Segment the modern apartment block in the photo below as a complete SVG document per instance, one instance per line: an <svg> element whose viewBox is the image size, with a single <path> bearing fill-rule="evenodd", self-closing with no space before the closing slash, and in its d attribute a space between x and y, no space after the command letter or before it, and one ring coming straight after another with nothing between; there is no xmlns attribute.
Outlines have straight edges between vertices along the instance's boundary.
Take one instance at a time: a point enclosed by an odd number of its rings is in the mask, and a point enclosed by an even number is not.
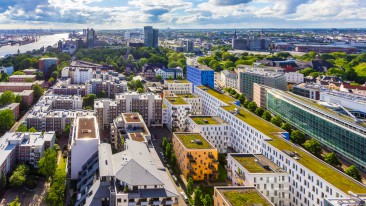
<svg viewBox="0 0 366 206"><path fill-rule="evenodd" d="M220 72L221 82L225 85L223 86L228 87L232 88L237 89L238 76L235 72L227 70L224 70Z"/></svg>
<svg viewBox="0 0 366 206"><path fill-rule="evenodd" d="M239 66L238 84L238 88L241 93L244 93L247 98L251 101L253 100L253 84L256 83L264 85L270 87L282 90L287 90L287 83L285 74L283 69L275 67L257 67L243 66Z"/></svg>
<svg viewBox="0 0 366 206"><path fill-rule="evenodd" d="M44 151L48 148L52 148L55 142L56 137L55 132L48 132L43 133L39 132L34 133L24 132L8 132L3 135L0 139L0 175L8 175L15 167L17 162L25 163L29 164L37 168L39 159L43 156Z"/></svg>
<svg viewBox="0 0 366 206"><path fill-rule="evenodd" d="M302 74L297 71L295 72L287 72L285 73L286 79L286 80L288 83L292 83L296 84L303 83L304 81L304 75Z"/></svg>
<svg viewBox="0 0 366 206"><path fill-rule="evenodd" d="M191 176L194 181L209 180L216 180L218 177L218 150L208 141L199 133L180 133L174 132L172 141L173 145L173 150L177 158L178 166L183 176L187 179Z"/></svg>
<svg viewBox="0 0 366 206"><path fill-rule="evenodd" d="M366 195L364 194L358 194L350 193L349 197L341 198L333 198L325 199L324 206L352 206L361 205L365 204L366 199Z"/></svg>
<svg viewBox="0 0 366 206"><path fill-rule="evenodd" d="M32 81L36 81L36 75L11 75L8 80L10 82L21 82Z"/></svg>
<svg viewBox="0 0 366 206"><path fill-rule="evenodd" d="M213 198L215 206L253 206L251 205L260 206L275 206L269 200L254 187L252 186L242 186L240 187L215 187L214 190L214 194Z"/></svg>
<svg viewBox="0 0 366 206"><path fill-rule="evenodd" d="M95 116L84 116L75 118L75 121L71 128L70 136L69 141L69 154L68 158L69 169L68 174L71 179L78 179L79 175L82 170L82 166L91 158L98 149L98 145L100 144L100 140L98 124Z"/></svg>
<svg viewBox="0 0 366 206"><path fill-rule="evenodd" d="M71 78L71 83L74 84L85 84L86 82L87 81L92 79L93 78L92 74L93 70L91 68L87 67L88 68L76 67L65 67L64 69L63 67L61 74L61 78Z"/></svg>
<svg viewBox="0 0 366 206"><path fill-rule="evenodd" d="M366 146L366 128L363 122L354 117L334 111L314 101L293 94L289 92L285 92L272 89L267 91L267 107L269 111L277 115L311 137L317 140L322 144L326 146L329 150L333 150L340 154L344 157L355 163L363 170L365 170L366 164L366 153L363 151Z"/></svg>
<svg viewBox="0 0 366 206"><path fill-rule="evenodd" d="M189 123L187 124L188 130L186 131L192 132L196 132L201 134L221 153L226 153L231 141L230 140L231 134L230 125L229 125L224 121L220 118L216 116L188 116L186 120Z"/></svg>
<svg viewBox="0 0 366 206"><path fill-rule="evenodd" d="M187 80L193 84L193 86L200 86L202 85L210 87L210 88L214 88L214 70L206 66L201 65L199 66L193 66L187 65Z"/></svg>
<svg viewBox="0 0 366 206"><path fill-rule="evenodd" d="M111 143L114 148L118 150L123 150L123 147L122 142L124 142L128 139L145 143L147 145L149 140L150 142L151 140L151 135L142 117L139 113L123 113L114 119L112 124L111 125Z"/></svg>
<svg viewBox="0 0 366 206"><path fill-rule="evenodd" d="M13 92L15 96L20 96L22 98L22 102L26 105L28 106L32 105L32 104L34 100L34 91L32 90L25 90L21 92ZM2 94L1 92L0 95Z"/></svg>
<svg viewBox="0 0 366 206"><path fill-rule="evenodd" d="M99 144L97 151L82 168L84 169L80 172L77 184L77 194L76 206L89 205L105 205L126 206L139 205L170 206L178 206L178 202L179 194L175 188L165 168L161 162L154 148L148 148L145 143L131 140L126 140L126 150L112 155L112 150L110 145L106 143Z"/></svg>
<svg viewBox="0 0 366 206"><path fill-rule="evenodd" d="M366 186L341 172L299 147L290 142L288 133L242 108L235 106L232 98L207 87L196 87L194 93L202 97L203 111L203 115L214 115L218 116L228 123L231 127L231 145L235 152L241 153L262 154L281 169L289 174L288 178L289 186L289 197L291 205L319 205L323 206L325 198L335 198L348 197L348 192L351 191L357 194L362 193L366 193ZM302 121L304 122L305 117L301 117ZM298 108L296 111L301 112ZM284 104L282 100L281 105Z"/></svg>
<svg viewBox="0 0 366 206"><path fill-rule="evenodd" d="M284 171L279 167L261 154L247 154L233 153L227 155L228 166L227 164L229 178L232 180L232 186L253 186L257 189L268 199L275 205L289 205L289 185L288 178L289 174Z"/></svg>
<svg viewBox="0 0 366 206"><path fill-rule="evenodd" d="M39 60L39 70L44 73L47 73L48 69L53 65L57 65L59 64L59 60L56 58L42 58L40 59Z"/></svg>
<svg viewBox="0 0 366 206"><path fill-rule="evenodd" d="M169 94L173 93L176 94L187 94L192 93L192 83L187 80L165 80L164 83L167 87L167 90L163 91L166 92Z"/></svg>
<svg viewBox="0 0 366 206"><path fill-rule="evenodd" d="M189 93L185 94L178 94L173 96L175 97L179 97L183 99L183 100L191 105L190 115L200 115L202 112L202 105L201 98L199 96Z"/></svg>
<svg viewBox="0 0 366 206"><path fill-rule="evenodd" d="M163 103L166 107L166 114L167 116L166 121L166 125L169 130L174 132L177 131L184 131L187 125L186 118L189 115L192 108L191 104L188 103L180 97L166 97L163 99Z"/></svg>
<svg viewBox="0 0 366 206"><path fill-rule="evenodd" d="M141 94L134 92L125 92L127 93L117 94L115 100L109 99L99 99L95 101L94 105L94 109L97 115L98 123L101 128L109 127L115 117L121 113L138 112L144 119L148 126L162 126L162 98L158 95L150 93Z"/></svg>

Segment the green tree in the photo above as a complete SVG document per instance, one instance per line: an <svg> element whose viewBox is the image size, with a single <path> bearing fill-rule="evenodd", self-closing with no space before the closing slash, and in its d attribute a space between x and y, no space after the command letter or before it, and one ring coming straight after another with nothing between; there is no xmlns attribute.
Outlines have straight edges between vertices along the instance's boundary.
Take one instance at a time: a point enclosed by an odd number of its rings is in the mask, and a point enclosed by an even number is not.
<svg viewBox="0 0 366 206"><path fill-rule="evenodd" d="M177 62L173 61L172 61L168 63L168 68L175 68L179 66L179 64Z"/></svg>
<svg viewBox="0 0 366 206"><path fill-rule="evenodd" d="M187 194L190 198L191 197L194 191L193 190L193 181L192 177L189 177L187 183Z"/></svg>
<svg viewBox="0 0 366 206"><path fill-rule="evenodd" d="M9 129L13 126L15 117L13 111L9 109L4 109L6 110L1 110L0 113L0 124L2 128Z"/></svg>
<svg viewBox="0 0 366 206"><path fill-rule="evenodd" d="M50 148L48 148L44 153L42 157L39 161L38 163L39 169L39 173L45 176L49 180L50 178L51 182L52 182L57 166L57 155L56 151Z"/></svg>
<svg viewBox="0 0 366 206"><path fill-rule="evenodd" d="M6 182L7 184L6 177L4 174L1 174L0 179L0 194L1 194L5 191L6 187Z"/></svg>
<svg viewBox="0 0 366 206"><path fill-rule="evenodd" d="M254 112L257 116L262 117L262 116L264 112L264 111L261 107L257 107L259 108L256 108L255 112Z"/></svg>
<svg viewBox="0 0 366 206"><path fill-rule="evenodd" d="M208 194L206 194L203 199L203 206L209 206L213 205L213 202L211 196Z"/></svg>
<svg viewBox="0 0 366 206"><path fill-rule="evenodd" d="M176 164L176 157L173 151L171 154L170 161L170 163L172 168L175 168Z"/></svg>
<svg viewBox="0 0 366 206"><path fill-rule="evenodd" d="M312 68L308 67L309 68L306 68L300 71L301 74L304 74L305 77L310 75L310 73L315 72L317 71Z"/></svg>
<svg viewBox="0 0 366 206"><path fill-rule="evenodd" d="M138 88L137 91L137 93L143 93L144 91L142 88Z"/></svg>
<svg viewBox="0 0 366 206"><path fill-rule="evenodd" d="M4 74L1 74L0 81L3 82L7 82L9 77L6 73L2 73Z"/></svg>
<svg viewBox="0 0 366 206"><path fill-rule="evenodd" d="M3 92L3 93L0 98L1 104L4 104L2 105L7 104L14 103L16 98L16 97L12 91L7 91Z"/></svg>
<svg viewBox="0 0 366 206"><path fill-rule="evenodd" d="M340 69L341 68L337 68L333 67L335 68L331 68L327 71L327 75L335 76L344 78L345 74L344 70Z"/></svg>
<svg viewBox="0 0 366 206"><path fill-rule="evenodd" d="M18 196L16 196L16 198L11 202L6 205L10 206L21 206L21 204L20 204Z"/></svg>
<svg viewBox="0 0 366 206"><path fill-rule="evenodd" d="M304 133L299 130L293 130L291 133L290 138L293 142L298 144L301 145L306 141L306 139Z"/></svg>
<svg viewBox="0 0 366 206"><path fill-rule="evenodd" d="M32 60L31 58L28 58L24 59L20 62L19 69L23 70L28 68L32 66L33 65Z"/></svg>
<svg viewBox="0 0 366 206"><path fill-rule="evenodd" d="M283 123L281 127L282 129L290 133L291 133L292 129L291 125L290 124L286 122L287 123Z"/></svg>
<svg viewBox="0 0 366 206"><path fill-rule="evenodd" d="M340 166L341 166L341 164L337 157L336 156L334 152L330 152L332 153L329 153L325 155L324 156L324 161L331 165L335 167Z"/></svg>
<svg viewBox="0 0 366 206"><path fill-rule="evenodd" d="M254 112L255 112L255 111L257 108L257 106L255 102L250 102L247 106L249 111Z"/></svg>
<svg viewBox="0 0 366 206"><path fill-rule="evenodd" d="M241 94L238 99L242 105L244 103L246 99L244 94Z"/></svg>
<svg viewBox="0 0 366 206"><path fill-rule="evenodd" d="M28 174L29 168L24 164L19 164L16 168L13 173L9 179L9 183L14 187L18 187L23 186L26 180Z"/></svg>
<svg viewBox="0 0 366 206"><path fill-rule="evenodd" d="M60 147L58 144L54 144L53 147L56 152L59 151L60 151L61 148Z"/></svg>
<svg viewBox="0 0 366 206"><path fill-rule="evenodd" d="M21 103L22 101L22 97L18 95L15 97L15 102L17 103Z"/></svg>
<svg viewBox="0 0 366 206"><path fill-rule="evenodd" d="M361 175L360 175L358 170L356 166L354 165L352 165L346 169L345 172L346 174L355 179L358 181L362 182L362 180Z"/></svg>
<svg viewBox="0 0 366 206"><path fill-rule="evenodd" d="M53 84L55 81L56 80L52 77L50 78L49 78L48 82L49 84Z"/></svg>
<svg viewBox="0 0 366 206"><path fill-rule="evenodd" d="M172 144L171 143L167 143L165 153L165 155L168 161L170 161L170 159L172 152Z"/></svg>
<svg viewBox="0 0 366 206"><path fill-rule="evenodd" d="M318 157L322 156L321 155L322 150L321 146L319 142L312 138L312 139L306 141L303 145L304 148L314 155Z"/></svg>
<svg viewBox="0 0 366 206"><path fill-rule="evenodd" d="M64 201L64 197L66 181L66 173L62 167L58 167L56 171L48 194L46 200L51 206L62 206Z"/></svg>
<svg viewBox="0 0 366 206"><path fill-rule="evenodd" d="M20 124L20 125L17 130L17 132L27 132L28 131L26 126L24 124Z"/></svg>
<svg viewBox="0 0 366 206"><path fill-rule="evenodd" d="M96 97L99 98L107 98L108 97L108 93L107 95L106 91L103 90L97 94Z"/></svg>
<svg viewBox="0 0 366 206"><path fill-rule="evenodd" d="M165 152L167 144L168 144L167 138L165 137L163 137L162 142L162 147L164 151Z"/></svg>
<svg viewBox="0 0 366 206"><path fill-rule="evenodd" d="M263 116L262 114L262 118L266 120L267 121L271 121L272 116L269 111L264 111Z"/></svg>
<svg viewBox="0 0 366 206"><path fill-rule="evenodd" d="M34 133L38 131L33 127L32 127L27 131L33 133Z"/></svg>
<svg viewBox="0 0 366 206"><path fill-rule="evenodd" d="M89 94L84 97L83 98L83 106L84 108L89 107L94 108L94 100L96 99L96 95L94 94Z"/></svg>
<svg viewBox="0 0 366 206"><path fill-rule="evenodd" d="M248 99L246 99L243 104L244 107L247 108L248 108L248 106L250 102Z"/></svg>
<svg viewBox="0 0 366 206"><path fill-rule="evenodd" d="M31 78L27 78L26 77L25 82L33 82L35 81Z"/></svg>
<svg viewBox="0 0 366 206"><path fill-rule="evenodd" d="M271 123L279 127L282 125L283 121L279 115L276 116L271 119Z"/></svg>
<svg viewBox="0 0 366 206"><path fill-rule="evenodd" d="M51 77L55 79L55 81L58 77L58 73L59 72L56 71L52 72Z"/></svg>
<svg viewBox="0 0 366 206"><path fill-rule="evenodd" d="M194 191L194 206L203 206L202 191L200 187L196 187Z"/></svg>
<svg viewBox="0 0 366 206"><path fill-rule="evenodd" d="M36 84L33 86L34 94L35 99L38 99L43 95L44 91L42 87L40 85Z"/></svg>
<svg viewBox="0 0 366 206"><path fill-rule="evenodd" d="M163 79L161 75L157 75L156 77L158 81L161 81Z"/></svg>

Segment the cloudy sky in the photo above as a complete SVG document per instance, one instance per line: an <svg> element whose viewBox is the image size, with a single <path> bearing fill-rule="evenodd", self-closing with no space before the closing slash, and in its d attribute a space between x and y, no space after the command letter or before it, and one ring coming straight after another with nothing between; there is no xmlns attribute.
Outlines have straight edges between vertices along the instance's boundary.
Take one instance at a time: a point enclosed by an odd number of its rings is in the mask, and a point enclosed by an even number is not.
<svg viewBox="0 0 366 206"><path fill-rule="evenodd" d="M174 28L312 28L316 27L337 28L366 27L366 0L0 0L0 29L17 28L78 28L93 27L99 29L112 29L137 28L146 25L152 25L159 28L169 27Z"/></svg>

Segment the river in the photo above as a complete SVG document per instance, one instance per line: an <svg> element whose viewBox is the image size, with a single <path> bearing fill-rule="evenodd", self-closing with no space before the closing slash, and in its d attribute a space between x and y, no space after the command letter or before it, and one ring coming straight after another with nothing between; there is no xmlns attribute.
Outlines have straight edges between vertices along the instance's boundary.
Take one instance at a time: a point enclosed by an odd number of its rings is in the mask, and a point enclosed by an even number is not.
<svg viewBox="0 0 366 206"><path fill-rule="evenodd" d="M2 57L9 54L16 54L18 51L19 48L20 53L24 53L28 51L32 51L33 49L37 50L44 46L44 47L51 46L52 46L62 39L67 39L68 37L68 33L60 33L62 34L57 34L51 35L41 36L37 42L32 43L24 45L18 46L20 45L15 45L13 46L9 45L0 47L0 57Z"/></svg>

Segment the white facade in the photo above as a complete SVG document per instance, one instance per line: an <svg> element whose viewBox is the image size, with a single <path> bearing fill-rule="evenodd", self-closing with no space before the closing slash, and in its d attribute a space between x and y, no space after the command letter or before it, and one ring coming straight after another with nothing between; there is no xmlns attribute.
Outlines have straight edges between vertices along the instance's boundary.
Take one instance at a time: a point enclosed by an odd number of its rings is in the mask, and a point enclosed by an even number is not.
<svg viewBox="0 0 366 206"><path fill-rule="evenodd" d="M166 98L163 99L163 104L167 105L166 106L167 116L166 118L167 124L166 124L168 129L175 132L179 131L183 131L186 129L187 125L186 118L189 114L191 109L191 105L187 103L183 104L179 104L173 103Z"/></svg>
<svg viewBox="0 0 366 206"><path fill-rule="evenodd" d="M224 85L226 87L230 87L236 89L237 89L238 75L234 72L233 72L227 70L223 70L223 72L222 70L220 74L221 80L221 81Z"/></svg>
<svg viewBox="0 0 366 206"><path fill-rule="evenodd" d="M201 134L221 153L226 153L230 142L230 126L220 118L216 116L190 116L188 117L187 117L189 132L196 132ZM213 118L212 119L217 122L215 123L205 123L205 120ZM199 124L195 122L197 118L201 120ZM214 121L209 121L212 122Z"/></svg>
<svg viewBox="0 0 366 206"><path fill-rule="evenodd" d="M165 80L164 84L168 87L167 90L168 91L171 93L178 94L185 94L192 93L192 83L191 83L186 80Z"/></svg>
<svg viewBox="0 0 366 206"><path fill-rule="evenodd" d="M289 73L285 73L286 79L288 83L293 83L297 84L305 82L304 81L304 75L298 72L287 72Z"/></svg>
<svg viewBox="0 0 366 206"><path fill-rule="evenodd" d="M329 103L338 104L346 108L352 109L353 110L360 111L366 113L366 98L363 96L344 92L328 91L321 91L320 94L320 101L328 102Z"/></svg>
<svg viewBox="0 0 366 206"><path fill-rule="evenodd" d="M70 77L71 79L71 83L76 84L85 84L87 81L92 79L93 77L92 72L93 72L91 68L84 68L78 67L76 68L66 67L62 70L61 75L61 77L65 78Z"/></svg>
<svg viewBox="0 0 366 206"><path fill-rule="evenodd" d="M155 70L155 75L156 77L161 76L163 80L171 78L183 77L183 73L182 70L178 69L162 69L160 68Z"/></svg>
<svg viewBox="0 0 366 206"><path fill-rule="evenodd" d="M187 94L187 96L183 95L180 95L181 98L185 101L191 105L191 109L190 114L193 115L198 115L202 114L202 104L201 99L200 97L195 95L191 96L191 94Z"/></svg>

